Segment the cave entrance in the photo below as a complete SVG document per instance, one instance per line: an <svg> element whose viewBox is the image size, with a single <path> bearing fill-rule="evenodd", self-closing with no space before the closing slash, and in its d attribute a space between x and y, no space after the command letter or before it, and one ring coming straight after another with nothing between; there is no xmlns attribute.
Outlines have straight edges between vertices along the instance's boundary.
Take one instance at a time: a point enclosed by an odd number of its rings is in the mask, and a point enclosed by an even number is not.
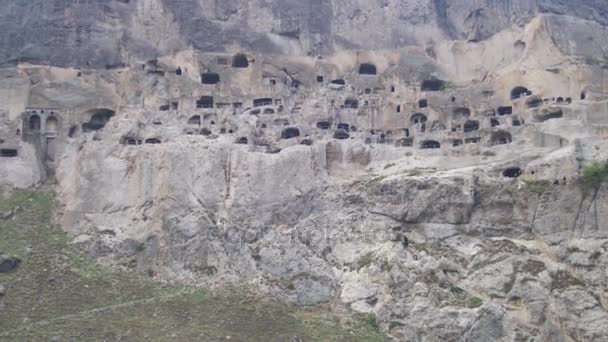
<svg viewBox="0 0 608 342"><path fill-rule="evenodd" d="M41 120L39 116L37 115L31 115L29 119L29 129L33 131L39 131L41 128Z"/></svg>
<svg viewBox="0 0 608 342"><path fill-rule="evenodd" d="M161 144L161 141L159 139L155 138L145 139L145 144Z"/></svg>
<svg viewBox="0 0 608 342"><path fill-rule="evenodd" d="M47 134L56 135L58 132L58 120L55 116L51 116L47 118L46 124L45 131Z"/></svg>
<svg viewBox="0 0 608 342"><path fill-rule="evenodd" d="M423 141L420 146L421 149L439 149L441 148L441 144L438 142L434 140L425 140L427 141Z"/></svg>
<svg viewBox="0 0 608 342"><path fill-rule="evenodd" d="M423 124L427 122L427 118L424 114L420 113L415 113L417 114L412 115L411 120L410 118L412 124Z"/></svg>
<svg viewBox="0 0 608 342"><path fill-rule="evenodd" d="M528 96L532 95L532 92L525 87L521 86L516 86L518 87L513 88L511 92L511 99L514 100L519 98L523 96Z"/></svg>
<svg viewBox="0 0 608 342"><path fill-rule="evenodd" d="M0 157L12 158L18 156L18 152L17 149L0 149Z"/></svg>
<svg viewBox="0 0 608 342"><path fill-rule="evenodd" d="M337 128L337 129L341 129L347 132L350 130L350 125L346 123L338 123Z"/></svg>
<svg viewBox="0 0 608 342"><path fill-rule="evenodd" d="M342 140L348 139L350 136L346 131L342 129L339 129L335 131L333 136L335 139Z"/></svg>
<svg viewBox="0 0 608 342"><path fill-rule="evenodd" d="M440 91L445 89L446 87L446 82L442 80L434 78L435 79L424 80L422 81L421 88L422 91Z"/></svg>
<svg viewBox="0 0 608 342"><path fill-rule="evenodd" d="M357 109L358 107L358 100L354 99L346 99L344 103L344 107L347 108Z"/></svg>
<svg viewBox="0 0 608 342"><path fill-rule="evenodd" d="M271 98L260 98L258 99L254 99L253 102L253 106L256 107L262 106L273 105L273 99Z"/></svg>
<svg viewBox="0 0 608 342"><path fill-rule="evenodd" d="M201 80L202 84L212 85L220 82L220 78L219 74L215 73L204 73L202 74L201 75Z"/></svg>
<svg viewBox="0 0 608 342"><path fill-rule="evenodd" d="M523 171L520 168L516 167L506 168L502 173L502 175L507 178L517 178L522 175Z"/></svg>
<svg viewBox="0 0 608 342"><path fill-rule="evenodd" d="M513 110L511 106L501 106L500 108L499 106L497 111L499 116L509 115L513 113Z"/></svg>
<svg viewBox="0 0 608 342"><path fill-rule="evenodd" d="M506 132L497 132L492 134L492 144L495 145L503 145L508 144L512 142L512 137L510 133Z"/></svg>
<svg viewBox="0 0 608 342"><path fill-rule="evenodd" d="M200 126L201 122L201 118L200 115L195 115L189 118L188 123L190 125L195 125Z"/></svg>
<svg viewBox="0 0 608 342"><path fill-rule="evenodd" d="M327 121L320 121L316 123L316 127L320 129L327 130L331 128L331 123Z"/></svg>
<svg viewBox="0 0 608 342"><path fill-rule="evenodd" d="M196 105L197 108L213 108L214 106L214 100L212 96L202 96L198 99L200 100L197 100Z"/></svg>
<svg viewBox="0 0 608 342"><path fill-rule="evenodd" d="M428 105L428 101L426 99L422 99L417 103L419 104L419 108L426 108Z"/></svg>
<svg viewBox="0 0 608 342"><path fill-rule="evenodd" d="M491 127L496 127L500 125L500 122L496 119L492 118L491 121Z"/></svg>
<svg viewBox="0 0 608 342"><path fill-rule="evenodd" d="M246 68L249 66L249 62L247 56L245 55L246 54L240 53L233 56L232 65L232 67L237 68Z"/></svg>
<svg viewBox="0 0 608 342"><path fill-rule="evenodd" d="M563 118L563 111L560 109L556 109L558 110L548 111L544 111L542 117L541 116L541 121L545 121L553 119L558 119Z"/></svg>
<svg viewBox="0 0 608 342"><path fill-rule="evenodd" d="M298 137L300 136L300 132L298 128L290 127L285 129L284 129L281 134L281 139L289 139L293 138Z"/></svg>
<svg viewBox="0 0 608 342"><path fill-rule="evenodd" d="M360 65L359 72L360 75L376 75L377 73L377 69L375 65L368 63L364 63Z"/></svg>
<svg viewBox="0 0 608 342"><path fill-rule="evenodd" d="M541 98L535 97L531 97L533 98L529 98L526 102L527 107L530 108L534 108L539 107L543 105L543 101Z"/></svg>
<svg viewBox="0 0 608 342"><path fill-rule="evenodd" d="M248 144L248 138L246 137L242 137L237 140L237 144L244 144L244 145Z"/></svg>
<svg viewBox="0 0 608 342"><path fill-rule="evenodd" d="M105 126L109 121L115 114L115 112L111 110L107 109L95 109L88 111L89 115L91 115L91 119L86 123L82 124L83 132L97 131L105 127Z"/></svg>
<svg viewBox="0 0 608 342"><path fill-rule="evenodd" d="M465 133L479 130L480 125L479 122L480 121L473 120L469 120L464 124L463 129Z"/></svg>

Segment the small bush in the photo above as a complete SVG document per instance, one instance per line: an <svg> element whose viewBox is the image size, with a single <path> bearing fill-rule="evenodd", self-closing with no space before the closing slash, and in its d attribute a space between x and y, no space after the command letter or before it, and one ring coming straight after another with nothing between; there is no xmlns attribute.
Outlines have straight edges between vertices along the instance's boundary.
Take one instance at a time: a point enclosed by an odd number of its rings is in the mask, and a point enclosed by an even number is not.
<svg viewBox="0 0 608 342"><path fill-rule="evenodd" d="M473 309L479 307L483 304L483 300L477 297L471 297L467 302L467 307Z"/></svg>
<svg viewBox="0 0 608 342"><path fill-rule="evenodd" d="M604 182L608 181L608 160L606 161L596 161L587 166L583 167L582 173L583 177L583 183L585 190L598 189Z"/></svg>
<svg viewBox="0 0 608 342"><path fill-rule="evenodd" d="M545 192L550 189L551 183L551 182L547 180L540 180L522 179L522 180L528 187L530 191L534 193L541 194Z"/></svg>

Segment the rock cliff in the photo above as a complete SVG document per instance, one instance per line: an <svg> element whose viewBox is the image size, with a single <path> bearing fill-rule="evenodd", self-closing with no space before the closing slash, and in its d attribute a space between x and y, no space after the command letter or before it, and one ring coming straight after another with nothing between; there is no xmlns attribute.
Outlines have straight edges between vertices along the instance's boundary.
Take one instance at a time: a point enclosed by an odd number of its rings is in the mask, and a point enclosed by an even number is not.
<svg viewBox="0 0 608 342"><path fill-rule="evenodd" d="M159 281L217 287L245 283L255 290L302 305L328 304L375 314L383 330L398 341L599 341L608 339L608 173L601 162L608 159L608 4L603 1L517 0L501 1L332 0L328 1L99 0L84 2L34 0L26 2L6 1L0 13L1 62L0 180L5 187L28 187L54 179L60 207L56 217L78 246L107 264L145 273ZM591 183L588 174L591 167L600 169Z"/></svg>

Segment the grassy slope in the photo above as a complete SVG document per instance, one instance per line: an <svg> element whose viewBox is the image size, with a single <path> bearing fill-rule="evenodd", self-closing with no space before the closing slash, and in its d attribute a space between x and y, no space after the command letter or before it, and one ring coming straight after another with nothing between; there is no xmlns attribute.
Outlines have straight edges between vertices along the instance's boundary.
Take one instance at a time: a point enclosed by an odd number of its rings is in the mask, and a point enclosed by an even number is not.
<svg viewBox="0 0 608 342"><path fill-rule="evenodd" d="M117 272L100 267L69 244L64 231L51 223L52 197L46 192L19 192L8 198L0 199L0 211L20 207L12 220L0 221L0 251L21 257L24 261L16 271L0 275L0 283L8 289L6 295L0 298L0 341L38 341L58 337L62 340L151 341L182 340L210 341L225 340L230 336L230 341L288 341L293 336L299 336L305 341L385 341L384 337L378 332L374 320L364 316L339 317L324 308L298 308L248 294L241 290L209 291L180 287L164 287L140 275Z"/></svg>

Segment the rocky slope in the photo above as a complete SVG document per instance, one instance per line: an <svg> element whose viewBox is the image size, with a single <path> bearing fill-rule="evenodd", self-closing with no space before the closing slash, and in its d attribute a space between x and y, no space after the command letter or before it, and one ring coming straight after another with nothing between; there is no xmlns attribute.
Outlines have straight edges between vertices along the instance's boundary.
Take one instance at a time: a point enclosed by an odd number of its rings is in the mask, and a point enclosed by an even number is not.
<svg viewBox="0 0 608 342"><path fill-rule="evenodd" d="M599 1L190 1L106 1L69 3L57 0L6 4L1 23L5 67L1 70L0 179L5 186L25 188L55 178L59 204L57 219L78 246L104 263L142 272L161 282L217 287L238 284L301 305L327 304L376 315L382 329L398 341L600 341L608 338L608 190L607 186L608 132L607 4Z"/></svg>

